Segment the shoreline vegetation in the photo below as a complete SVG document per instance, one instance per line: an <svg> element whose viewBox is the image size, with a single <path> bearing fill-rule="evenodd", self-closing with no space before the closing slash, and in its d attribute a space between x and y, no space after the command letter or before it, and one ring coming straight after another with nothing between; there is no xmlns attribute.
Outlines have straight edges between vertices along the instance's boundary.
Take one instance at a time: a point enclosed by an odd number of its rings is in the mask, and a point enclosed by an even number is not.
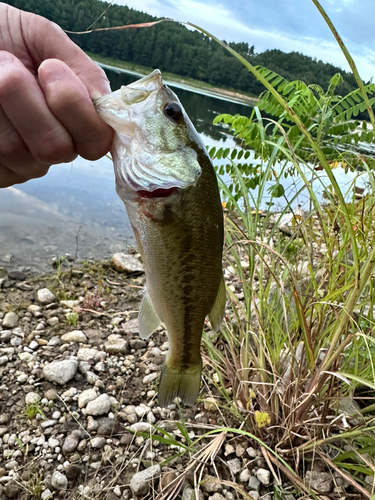
<svg viewBox="0 0 375 500"><path fill-rule="evenodd" d="M226 100L240 104L246 105L251 107L255 106L258 101L257 97L248 95L234 90L216 87L205 82L193 79L187 77L183 78L173 73L162 71L163 79L167 85L169 85L223 100ZM111 70L133 74L142 77L152 72L154 68L150 68L107 57L104 57L94 53L86 52L90 57L104 69L107 68Z"/></svg>

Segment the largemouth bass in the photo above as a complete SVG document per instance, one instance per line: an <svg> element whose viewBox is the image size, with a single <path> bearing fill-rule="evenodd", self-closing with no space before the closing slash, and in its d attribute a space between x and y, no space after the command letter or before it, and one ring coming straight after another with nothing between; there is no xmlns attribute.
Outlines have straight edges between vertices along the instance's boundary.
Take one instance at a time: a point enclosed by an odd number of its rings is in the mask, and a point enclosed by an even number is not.
<svg viewBox="0 0 375 500"><path fill-rule="evenodd" d="M145 268L146 278L146 289L141 302L138 319L140 337L147 338L163 323L167 329L169 341L169 352L161 373L157 402L162 406L168 406L178 395L186 405L193 406L199 393L202 365L200 346L205 317L209 316L212 327L218 330L225 310L225 287L222 273L223 215L216 175L204 145L177 97L163 82L160 71L156 70L150 75L101 98L95 102L98 113L115 131L114 143L111 151L114 163L117 193L125 204Z"/></svg>

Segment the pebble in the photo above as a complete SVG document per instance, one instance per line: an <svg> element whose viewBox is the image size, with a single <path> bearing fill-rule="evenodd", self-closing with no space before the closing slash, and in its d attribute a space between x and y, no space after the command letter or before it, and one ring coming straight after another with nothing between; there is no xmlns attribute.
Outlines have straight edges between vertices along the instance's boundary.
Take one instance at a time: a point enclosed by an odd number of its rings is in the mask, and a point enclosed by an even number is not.
<svg viewBox="0 0 375 500"><path fill-rule="evenodd" d="M49 500L47 499L52 498L52 494L51 490L49 490L48 488L44 490L41 494L41 500Z"/></svg>
<svg viewBox="0 0 375 500"><path fill-rule="evenodd" d="M75 330L70 332L69 332L62 335L61 338L64 342L72 342L83 343L87 342L87 338L83 331L79 330Z"/></svg>
<svg viewBox="0 0 375 500"><path fill-rule="evenodd" d="M182 496L182 500L196 500L196 496L194 489L190 486L187 486L184 490ZM201 490L199 488L198 493L198 498L197 500L204 500L204 496Z"/></svg>
<svg viewBox="0 0 375 500"><path fill-rule="evenodd" d="M103 448L106 443L106 439L103 437L95 437L90 440L91 447L95 449L99 449Z"/></svg>
<svg viewBox="0 0 375 500"><path fill-rule="evenodd" d="M259 468L256 473L256 476L259 481L264 485L266 486L270 484L270 479L271 475L270 471L262 468Z"/></svg>
<svg viewBox="0 0 375 500"><path fill-rule="evenodd" d="M80 348L78 351L77 355L78 359L84 361L88 361L92 360L99 361L101 360L101 354L97 349L91 348Z"/></svg>
<svg viewBox="0 0 375 500"><path fill-rule="evenodd" d="M135 319L129 320L123 324L123 330L125 333L132 334L137 334L139 333L138 320L136 317Z"/></svg>
<svg viewBox="0 0 375 500"><path fill-rule="evenodd" d="M67 477L63 474L58 471L56 471L52 474L51 481L51 486L56 490L63 490L67 489L68 483Z"/></svg>
<svg viewBox="0 0 375 500"><path fill-rule="evenodd" d="M48 445L49 447L54 449L55 448L59 446L60 444L60 442L55 438L54 437L50 437L48 441Z"/></svg>
<svg viewBox="0 0 375 500"><path fill-rule="evenodd" d="M312 488L316 490L320 493L330 493L332 486L332 476L330 473L314 471L307 471L305 477L305 482Z"/></svg>
<svg viewBox="0 0 375 500"><path fill-rule="evenodd" d="M105 414L109 412L111 407L111 401L108 395L104 393L105 394L102 394L98 397L88 403L86 408L85 411L86 415L89 415L96 416Z"/></svg>
<svg viewBox="0 0 375 500"><path fill-rule="evenodd" d="M130 482L130 486L136 496L144 496L148 494L149 488L149 484L152 479L160 475L161 470L160 465L155 465L135 474L134 474Z"/></svg>
<svg viewBox="0 0 375 500"><path fill-rule="evenodd" d="M110 354L117 354L126 353L128 349L128 344L126 340L119 335L117 334L111 334L108 338L106 343L105 344L105 350Z"/></svg>
<svg viewBox="0 0 375 500"><path fill-rule="evenodd" d="M234 458L234 459L229 460L228 459L227 464L230 470L231 474L235 475L241 471L241 463L239 459L238 458Z"/></svg>
<svg viewBox="0 0 375 500"><path fill-rule="evenodd" d="M6 356L0 356L0 366L5 365L9 360L10 359Z"/></svg>
<svg viewBox="0 0 375 500"><path fill-rule="evenodd" d="M9 312L5 314L5 315L2 322L2 327L6 329L7 328L14 328L17 326L19 317L18 316L16 313L12 312Z"/></svg>
<svg viewBox="0 0 375 500"><path fill-rule="evenodd" d="M250 490L254 490L258 491L260 486L260 481L255 476L251 476L249 479L249 481L248 486Z"/></svg>
<svg viewBox="0 0 375 500"><path fill-rule="evenodd" d="M79 408L84 408L89 402L94 400L98 397L98 393L96 389L92 388L90 389L84 390L78 397L78 404Z"/></svg>
<svg viewBox="0 0 375 500"><path fill-rule="evenodd" d="M219 492L222 490L222 486L217 478L213 476L206 475L203 479L201 486L202 490L208 493L212 493Z"/></svg>
<svg viewBox="0 0 375 500"><path fill-rule="evenodd" d="M155 372L145 376L143 379L143 384L145 384L146 385L151 383L159 377L159 374Z"/></svg>
<svg viewBox="0 0 375 500"><path fill-rule="evenodd" d="M37 292L37 300L42 304L49 304L55 301L55 297L53 293L47 288L42 288L44 289L39 289Z"/></svg>
<svg viewBox="0 0 375 500"><path fill-rule="evenodd" d="M137 259L131 255L123 253L117 253L112 256L111 262L115 269L119 272L123 272L127 274L145 272L142 263Z"/></svg>
<svg viewBox="0 0 375 500"><path fill-rule="evenodd" d="M251 476L251 475L248 469L246 468L242 470L239 476L239 481L242 483L247 483L249 480Z"/></svg>
<svg viewBox="0 0 375 500"><path fill-rule="evenodd" d="M60 361L55 361L51 363L44 366L43 371L44 376L48 381L63 385L72 379L75 375L77 371L78 365L78 361L75 359L68 359Z"/></svg>

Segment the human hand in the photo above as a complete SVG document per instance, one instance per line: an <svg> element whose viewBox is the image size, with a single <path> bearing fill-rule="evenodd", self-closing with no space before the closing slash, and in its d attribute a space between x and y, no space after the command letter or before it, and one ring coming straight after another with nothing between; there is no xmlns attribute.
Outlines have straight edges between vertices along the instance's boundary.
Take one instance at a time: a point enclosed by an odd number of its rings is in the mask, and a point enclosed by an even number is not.
<svg viewBox="0 0 375 500"><path fill-rule="evenodd" d="M92 100L110 91L110 86L103 70L95 63L76 45L67 36L57 25L42 17L22 11L0 2L0 188L23 182L33 178L45 175L52 164L72 161L78 154L89 160L95 160L107 153L111 146L113 136L112 129L101 120L95 110Z"/></svg>

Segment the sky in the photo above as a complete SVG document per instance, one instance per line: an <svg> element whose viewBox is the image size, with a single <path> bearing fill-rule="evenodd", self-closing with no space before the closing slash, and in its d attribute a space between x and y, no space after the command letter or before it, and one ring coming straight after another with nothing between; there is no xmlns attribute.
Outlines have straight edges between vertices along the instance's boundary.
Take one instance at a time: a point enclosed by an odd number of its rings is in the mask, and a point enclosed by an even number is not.
<svg viewBox="0 0 375 500"><path fill-rule="evenodd" d="M256 54L268 49L279 49L285 52L297 51L322 61L331 63L345 70L350 69L330 30L311 0L115 0L117 4L125 5L158 17L167 17L179 21L188 21L198 25L222 40L238 42L248 42L250 46L254 45ZM331 19L356 63L361 78L366 81L375 78L375 0L321 0L322 5Z"/></svg>

